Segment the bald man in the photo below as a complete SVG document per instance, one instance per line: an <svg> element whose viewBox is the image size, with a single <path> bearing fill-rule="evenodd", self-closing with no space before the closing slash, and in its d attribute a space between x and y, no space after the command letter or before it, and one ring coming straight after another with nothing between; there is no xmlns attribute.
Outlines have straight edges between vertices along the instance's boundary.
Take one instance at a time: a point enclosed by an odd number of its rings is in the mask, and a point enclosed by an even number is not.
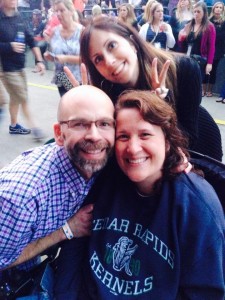
<svg viewBox="0 0 225 300"><path fill-rule="evenodd" d="M74 88L66 93L60 101L58 109L58 121L54 126L55 143L50 144L35 148L24 153L14 160L11 164L0 171L0 270L21 264L35 257L49 247L62 241L76 237L88 236L90 232L92 204L80 208L88 192L95 181L99 171L103 168L112 152L114 144L114 107L110 99L104 92L93 86L84 85Z"/></svg>

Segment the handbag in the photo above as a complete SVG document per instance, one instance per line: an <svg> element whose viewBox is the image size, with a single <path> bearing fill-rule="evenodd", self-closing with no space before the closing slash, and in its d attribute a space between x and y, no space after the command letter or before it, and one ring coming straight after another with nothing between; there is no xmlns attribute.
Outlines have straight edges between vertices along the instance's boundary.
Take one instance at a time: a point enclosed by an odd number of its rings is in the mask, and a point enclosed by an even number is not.
<svg viewBox="0 0 225 300"><path fill-rule="evenodd" d="M65 72L63 71L62 71L56 74L56 82L57 86L58 84L62 86L68 91L73 88L73 86L70 81Z"/></svg>
<svg viewBox="0 0 225 300"><path fill-rule="evenodd" d="M191 57L192 58L199 64L200 68L204 68L205 67L207 63L207 59L206 58L196 54L192 54Z"/></svg>

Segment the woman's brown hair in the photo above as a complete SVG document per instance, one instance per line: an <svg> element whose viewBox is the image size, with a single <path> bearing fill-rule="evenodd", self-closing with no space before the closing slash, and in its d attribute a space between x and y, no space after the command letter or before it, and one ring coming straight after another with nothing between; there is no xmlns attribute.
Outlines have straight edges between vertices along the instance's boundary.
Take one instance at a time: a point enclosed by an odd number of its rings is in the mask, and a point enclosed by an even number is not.
<svg viewBox="0 0 225 300"><path fill-rule="evenodd" d="M201 24L200 31L197 31L196 35L197 34L201 33L199 32L203 32L207 30L208 30L209 24L210 22L208 17L208 13L207 6L204 2L200 1L194 5L193 10L199 7L201 7L203 11L203 16ZM192 30L195 23L195 20L194 17L188 25L187 35L188 34L192 31Z"/></svg>
<svg viewBox="0 0 225 300"><path fill-rule="evenodd" d="M125 108L133 108L138 109L142 117L145 121L158 126L162 129L166 141L169 146L169 150L167 151L163 169L163 177L166 178L174 177L177 173L174 173L174 171L179 165L183 163L183 159L182 151L189 159L189 155L187 150L188 142L187 138L186 138L178 127L176 114L172 107L163 100L156 95L148 91L132 90L127 90L120 95L116 104L115 117L116 117L119 111Z"/></svg>
<svg viewBox="0 0 225 300"><path fill-rule="evenodd" d="M152 83L151 79L152 75L152 68L151 68L153 59L156 57L158 58L158 72L160 73L165 62L169 59L171 62L167 75L166 82L166 86L172 93L172 94L176 95L176 66L174 58L172 54L163 50L158 49L144 41L139 35L137 31L129 26L119 21L114 18L106 17L99 17L92 21L84 30L81 35L80 49L81 57L81 61L86 65L90 78L92 84L102 89L104 89L102 83L105 79L98 71L95 67L91 60L89 55L90 41L91 36L95 30L100 30L106 32L110 32L114 33L127 40L130 44L134 46L137 51L137 57L139 65L139 76L137 84L135 88L143 90L152 89ZM103 90L108 94L108 89L107 89ZM112 84L108 82L108 86L112 86ZM174 98L173 100L173 107L174 105Z"/></svg>

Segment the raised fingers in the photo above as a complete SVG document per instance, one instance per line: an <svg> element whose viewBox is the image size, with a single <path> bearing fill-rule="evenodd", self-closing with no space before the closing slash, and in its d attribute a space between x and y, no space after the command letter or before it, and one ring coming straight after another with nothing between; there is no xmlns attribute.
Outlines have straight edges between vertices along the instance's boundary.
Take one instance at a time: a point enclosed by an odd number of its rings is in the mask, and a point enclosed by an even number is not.
<svg viewBox="0 0 225 300"><path fill-rule="evenodd" d="M170 60L167 60L164 64L160 73L159 78L160 87L165 87L165 85L167 74L170 64Z"/></svg>
<svg viewBox="0 0 225 300"><path fill-rule="evenodd" d="M79 83L74 76L70 70L67 66L64 66L64 71L66 74L72 85L75 87L80 85Z"/></svg>
<svg viewBox="0 0 225 300"><path fill-rule="evenodd" d="M87 85L88 83L88 78L87 71L86 67L84 63L81 63L80 70L81 68L81 75L82 81L82 85Z"/></svg>

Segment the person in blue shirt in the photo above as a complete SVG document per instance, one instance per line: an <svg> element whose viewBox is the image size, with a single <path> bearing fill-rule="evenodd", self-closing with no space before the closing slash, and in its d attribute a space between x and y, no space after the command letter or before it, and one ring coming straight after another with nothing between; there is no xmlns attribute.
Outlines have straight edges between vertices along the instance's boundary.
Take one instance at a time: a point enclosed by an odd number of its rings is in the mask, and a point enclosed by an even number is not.
<svg viewBox="0 0 225 300"><path fill-rule="evenodd" d="M99 180L89 195L88 201L95 202L93 213L93 225L87 253L84 257L83 281L78 299L96 299L100 300L127 299L147 300L152 299L162 300L187 299L206 299L223 300L225 295L224 285L225 267L225 244L224 239L225 229L224 214L218 198L213 188L195 171L188 173L174 174L174 170L182 161L181 151L187 155L186 146L186 140L177 126L177 120L174 111L167 103L148 91L135 91L129 90L120 96L116 105L116 137L115 150L118 166L114 164L100 176Z"/></svg>
<svg viewBox="0 0 225 300"><path fill-rule="evenodd" d="M215 101L218 102L222 102L220 103L225 104L225 81L224 83L221 90L220 95L220 97Z"/></svg>

